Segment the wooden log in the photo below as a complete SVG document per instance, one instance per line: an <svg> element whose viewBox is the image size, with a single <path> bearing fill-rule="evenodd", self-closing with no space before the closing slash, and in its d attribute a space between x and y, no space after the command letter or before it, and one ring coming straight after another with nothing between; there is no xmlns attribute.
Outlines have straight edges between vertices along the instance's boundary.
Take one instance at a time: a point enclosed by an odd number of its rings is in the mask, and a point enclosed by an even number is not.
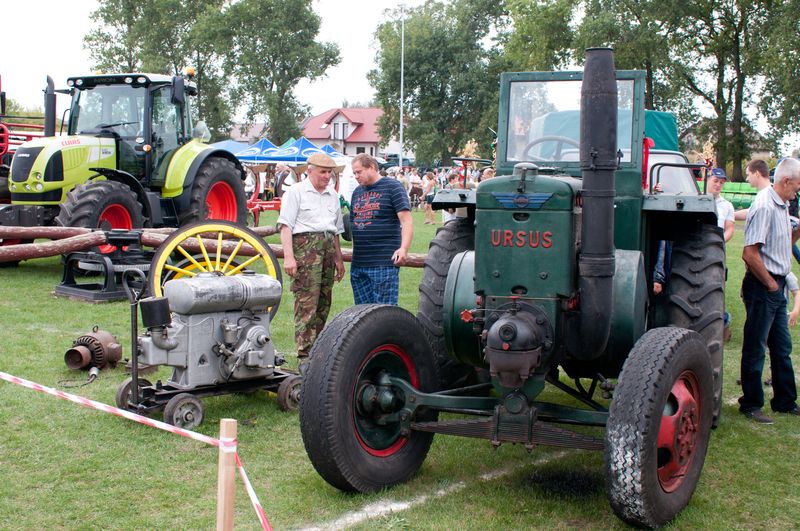
<svg viewBox="0 0 800 531"><path fill-rule="evenodd" d="M16 261L53 256L86 250L93 247L107 243L104 231L75 227L24 227L0 226L0 239L29 239L50 238L56 241L25 244L0 246L0 262ZM141 243L145 246L157 248L177 229L169 228L142 230ZM423 267L426 255L411 253L403 267ZM181 246L191 253L200 253L200 247L194 238L185 241ZM208 252L216 252L217 239L203 238L202 242ZM275 227L256 227L255 231L264 237L276 233ZM277 258L281 259L285 256L281 244L268 244ZM256 252L251 246L244 244L237 253L243 256L253 256ZM222 252L228 254L233 251L237 242L229 240L223 242ZM345 247L342 251L344 262L352 261L352 251Z"/></svg>
<svg viewBox="0 0 800 531"><path fill-rule="evenodd" d="M48 257L80 251L89 248L107 243L106 235L102 232L91 232L70 237L48 242L40 242L36 243L0 246L0 263L5 262L12 262L37 258Z"/></svg>
<svg viewBox="0 0 800 531"><path fill-rule="evenodd" d="M27 227L17 226L0 226L0 239L16 239L29 240L42 238L55 239L61 239L86 234L90 232L87 228L51 226L46 227L40 226Z"/></svg>

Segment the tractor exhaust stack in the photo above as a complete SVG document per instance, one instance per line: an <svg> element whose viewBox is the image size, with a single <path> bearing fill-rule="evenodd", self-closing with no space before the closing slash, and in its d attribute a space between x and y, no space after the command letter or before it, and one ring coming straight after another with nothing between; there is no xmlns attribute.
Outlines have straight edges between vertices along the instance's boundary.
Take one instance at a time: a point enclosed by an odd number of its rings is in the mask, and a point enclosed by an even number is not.
<svg viewBox="0 0 800 531"><path fill-rule="evenodd" d="M613 275L615 270L614 222L615 174L618 165L617 142L617 111L618 103L613 51L609 48L589 48L587 52L581 95L580 160L583 182L582 194L583 204L581 231L581 250L578 263L580 312L569 320L570 330L566 337L568 350L575 357L586 360L600 356L605 350L610 332L610 314L608 308L612 300Z"/></svg>

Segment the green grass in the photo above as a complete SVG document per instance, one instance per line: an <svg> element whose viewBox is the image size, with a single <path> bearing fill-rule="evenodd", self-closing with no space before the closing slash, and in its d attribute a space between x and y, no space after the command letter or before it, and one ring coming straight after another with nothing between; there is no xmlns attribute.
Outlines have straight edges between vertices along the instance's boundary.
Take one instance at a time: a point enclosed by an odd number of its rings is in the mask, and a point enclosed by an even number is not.
<svg viewBox="0 0 800 531"><path fill-rule="evenodd" d="M424 466L411 482L372 496L344 494L326 484L313 470L303 448L296 414L279 412L274 396L262 394L205 398L206 421L197 430L215 437L221 417L239 419L239 455L275 529L298 528L333 522L368 505L390 500L416 502L412 507L356 524L354 529L623 529L606 502L601 453L537 448L529 455L521 446L505 445L494 451L487 441L437 436ZM0 529L210 529L215 524L216 449L6 383L0 383L0 475ZM744 310L738 295L742 273L740 223L728 251L727 305L733 316L733 340L726 346L723 420L713 435L703 475L690 505L671 526L680 529L793 528L800 519L800 496L793 468L800 459L800 420L776 414L773 426L760 426L745 420L736 410L738 366ZM52 297L51 292L61 277L61 263L55 258L24 262L19 268L0 270L0 314L2 318L0 370L56 388L60 380L86 377L66 369L62 356L74 339L97 325L117 336L129 356L129 305L125 302L96 305ZM274 343L293 363L292 295L287 291L272 327ZM122 368L104 371L97 383L71 391L113 405L115 389L125 377ZM421 269L403 268L401 275L401 306L416 312ZM236 529L254 529L259 526L243 489L237 488ZM416 234L412 251L423 253L436 228L422 224L422 213L414 213ZM333 314L353 304L347 278L335 288ZM166 380L169 371L162 369L158 376Z"/></svg>

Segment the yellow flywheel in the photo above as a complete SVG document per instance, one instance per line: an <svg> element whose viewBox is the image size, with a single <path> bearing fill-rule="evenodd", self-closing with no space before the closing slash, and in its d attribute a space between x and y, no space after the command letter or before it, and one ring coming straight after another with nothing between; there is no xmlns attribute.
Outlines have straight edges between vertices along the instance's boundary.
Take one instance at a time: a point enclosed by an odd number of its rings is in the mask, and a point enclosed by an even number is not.
<svg viewBox="0 0 800 531"><path fill-rule="evenodd" d="M269 275L281 282L282 278L280 265L274 253L262 238L251 230L228 221L208 220L187 225L175 231L161 244L151 262L148 280L148 293L154 296L163 296L163 286L169 280L194 276L202 272L211 272L227 276L240 274L246 270ZM274 317L278 306L270 308L270 317Z"/></svg>

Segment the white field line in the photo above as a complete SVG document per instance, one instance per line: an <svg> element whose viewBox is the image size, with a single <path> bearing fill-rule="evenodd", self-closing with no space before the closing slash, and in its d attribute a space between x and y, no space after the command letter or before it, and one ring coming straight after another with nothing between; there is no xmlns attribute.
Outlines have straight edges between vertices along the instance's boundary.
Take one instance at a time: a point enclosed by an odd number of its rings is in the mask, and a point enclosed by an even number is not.
<svg viewBox="0 0 800 531"><path fill-rule="evenodd" d="M301 529L301 531L318 531L339 530L359 524L372 519L403 511L460 491L468 486L467 481L460 481L437 490L431 494L420 495L407 501L389 500L380 501L363 506L361 509L347 513L333 521L320 523ZM488 472L478 476L479 481L492 481L509 475L523 466L529 466L531 462L525 462L514 466ZM534 461L533 465L543 465L555 460L560 459L566 455L568 451L561 451Z"/></svg>

